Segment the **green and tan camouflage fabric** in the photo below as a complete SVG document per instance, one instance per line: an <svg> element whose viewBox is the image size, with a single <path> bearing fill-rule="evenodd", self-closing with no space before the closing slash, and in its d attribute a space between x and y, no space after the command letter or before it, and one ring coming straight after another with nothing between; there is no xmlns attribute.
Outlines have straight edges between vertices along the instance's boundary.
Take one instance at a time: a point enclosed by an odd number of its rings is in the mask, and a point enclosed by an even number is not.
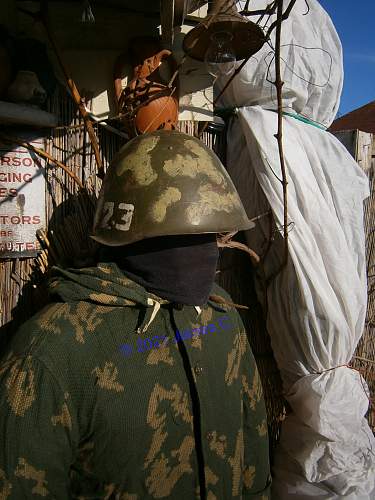
<svg viewBox="0 0 375 500"><path fill-rule="evenodd" d="M260 380L242 323L236 311L210 302L201 310L187 305L179 309L149 293L125 277L116 265L106 263L94 268L66 271L55 268L51 286L56 301L25 323L11 341L0 365L0 499L110 499L129 500L152 499L270 499L267 423ZM215 285L212 293L230 301L225 292Z"/></svg>

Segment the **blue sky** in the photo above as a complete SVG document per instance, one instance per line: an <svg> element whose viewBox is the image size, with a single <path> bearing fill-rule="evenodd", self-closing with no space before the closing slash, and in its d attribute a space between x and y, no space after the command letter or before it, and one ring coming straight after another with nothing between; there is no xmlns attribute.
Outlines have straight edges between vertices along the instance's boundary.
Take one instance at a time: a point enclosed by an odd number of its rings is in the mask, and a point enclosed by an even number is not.
<svg viewBox="0 0 375 500"><path fill-rule="evenodd" d="M328 12L335 26L343 45L344 61L344 86L340 105L339 114L342 115L371 101L375 100L375 0L341 0L319 0L324 9Z"/></svg>

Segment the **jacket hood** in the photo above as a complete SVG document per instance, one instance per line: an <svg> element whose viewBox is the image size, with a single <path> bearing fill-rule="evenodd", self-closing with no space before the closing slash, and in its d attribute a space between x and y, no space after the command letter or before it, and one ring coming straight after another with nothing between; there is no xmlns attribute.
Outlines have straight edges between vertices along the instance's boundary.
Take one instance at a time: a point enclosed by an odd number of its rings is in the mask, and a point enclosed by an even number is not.
<svg viewBox="0 0 375 500"><path fill-rule="evenodd" d="M98 304L112 306L134 306L138 305L149 306L153 306L155 301L161 304L170 302L148 292L140 285L136 283L124 275L116 264L107 263L99 263L96 267L92 267L79 269L64 269L54 266L51 270L51 278L48 285L49 291L51 295L58 296L63 302L80 301L87 301Z"/></svg>
<svg viewBox="0 0 375 500"><path fill-rule="evenodd" d="M50 294L65 302L86 301L103 306L116 307L129 307L142 306L146 307L146 313L137 333L144 333L156 317L162 304L167 304L171 302L152 294L123 274L119 267L114 263L105 262L93 267L78 269L64 269L54 266L51 270L51 278L48 285ZM207 303L216 310L225 311L225 299L213 295ZM217 293L217 291L224 292L214 283L212 292ZM199 315L202 308L195 306L196 311Z"/></svg>

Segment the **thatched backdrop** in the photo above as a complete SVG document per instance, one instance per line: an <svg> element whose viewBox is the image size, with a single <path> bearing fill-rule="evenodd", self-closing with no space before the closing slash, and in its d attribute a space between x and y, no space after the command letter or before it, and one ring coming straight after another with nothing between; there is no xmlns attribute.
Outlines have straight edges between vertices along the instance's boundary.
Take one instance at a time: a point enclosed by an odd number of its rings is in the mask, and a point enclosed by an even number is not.
<svg viewBox="0 0 375 500"><path fill-rule="evenodd" d="M372 165L368 172L370 187L370 196L365 202L365 218L366 249L367 265L368 291L368 304L365 327L364 333L359 343L353 359L351 365L361 373L365 379L370 389L370 407L367 418L372 431L375 432L375 332L375 160L373 160Z"/></svg>
<svg viewBox="0 0 375 500"><path fill-rule="evenodd" d="M93 216L96 196L102 182L96 177L96 164L89 140L75 106L64 90L60 89L51 101L48 108L60 118L60 124L46 139L46 149L52 156L66 164L79 178L85 186L85 190L80 190L75 181L62 170L51 165L46 166L46 220L49 221L47 231L40 235L44 250L36 259L22 259L0 260L0 327L0 347L18 326L46 304L48 300L45 285L49 267L56 262L63 266L80 267L93 264L95 260L96 245L89 237ZM265 394L272 452L278 439L281 422L285 415L285 410L280 377L273 356L261 308L255 294L253 273L250 260L246 254L237 250L224 249L221 254L218 281L232 296L234 302L249 306L249 310L241 312L260 372ZM366 207L366 220L370 303L366 331L357 351L354 366L362 371L373 392L375 388L374 371L375 349L371 338L375 322L375 257L374 192L373 171L371 171L372 181L372 196ZM97 130L103 162L106 167L116 151L125 143L125 139L99 126ZM200 138L225 161L225 130L207 128ZM200 125L196 122L179 122L180 131L191 134L197 134ZM374 413L370 417L371 426L375 426Z"/></svg>

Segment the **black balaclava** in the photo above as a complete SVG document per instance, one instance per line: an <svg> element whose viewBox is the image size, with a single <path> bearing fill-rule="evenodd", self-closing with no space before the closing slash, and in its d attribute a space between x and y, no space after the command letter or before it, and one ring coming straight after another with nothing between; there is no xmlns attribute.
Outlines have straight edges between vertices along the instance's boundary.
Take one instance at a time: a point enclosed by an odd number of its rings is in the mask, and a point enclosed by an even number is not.
<svg viewBox="0 0 375 500"><path fill-rule="evenodd" d="M215 233L199 234L156 237L143 240L132 244L119 247L106 247L101 254L104 260L115 262L126 276L141 285L147 290L162 298L177 303L200 306L207 302L214 281L218 257L218 250Z"/></svg>

